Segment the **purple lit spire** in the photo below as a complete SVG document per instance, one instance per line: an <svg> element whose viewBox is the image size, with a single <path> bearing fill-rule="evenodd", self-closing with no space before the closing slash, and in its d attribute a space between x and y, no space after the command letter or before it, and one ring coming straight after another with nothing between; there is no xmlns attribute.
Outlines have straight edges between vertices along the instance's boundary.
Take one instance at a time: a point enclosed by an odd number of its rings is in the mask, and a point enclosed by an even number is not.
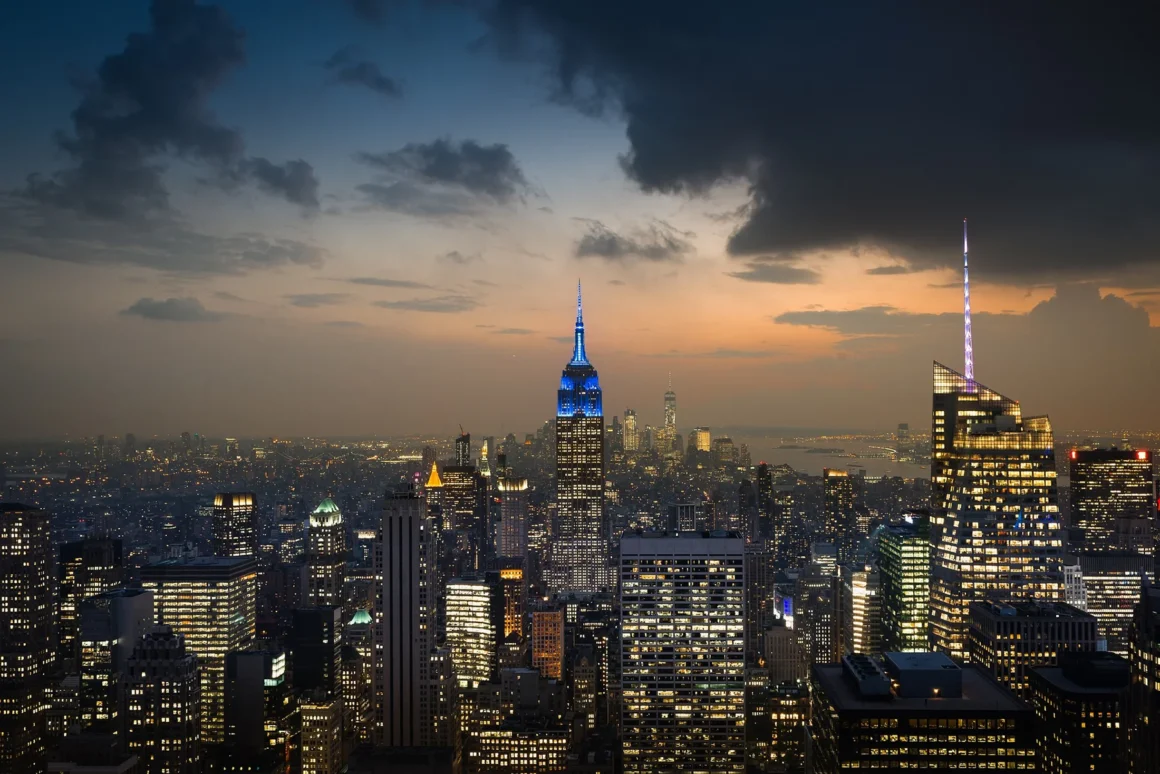
<svg viewBox="0 0 1160 774"><path fill-rule="evenodd" d="M964 298L964 336L965 358L965 375L969 388L973 388L974 382L974 367L972 333L968 262L967 223L967 219L963 218L963 276Z"/></svg>

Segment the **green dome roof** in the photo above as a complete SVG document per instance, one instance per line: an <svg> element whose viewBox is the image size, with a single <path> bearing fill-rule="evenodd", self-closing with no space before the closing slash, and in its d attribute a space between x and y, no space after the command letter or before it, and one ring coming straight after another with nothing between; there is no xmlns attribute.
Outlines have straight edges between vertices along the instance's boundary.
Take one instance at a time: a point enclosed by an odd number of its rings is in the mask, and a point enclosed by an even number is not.
<svg viewBox="0 0 1160 774"><path fill-rule="evenodd" d="M325 498L313 511L310 516L310 526L315 527L334 526L342 523L342 514L336 503L330 498Z"/></svg>
<svg viewBox="0 0 1160 774"><path fill-rule="evenodd" d="M349 622L349 625L368 625L372 623L373 619L367 610L363 609L359 609Z"/></svg>

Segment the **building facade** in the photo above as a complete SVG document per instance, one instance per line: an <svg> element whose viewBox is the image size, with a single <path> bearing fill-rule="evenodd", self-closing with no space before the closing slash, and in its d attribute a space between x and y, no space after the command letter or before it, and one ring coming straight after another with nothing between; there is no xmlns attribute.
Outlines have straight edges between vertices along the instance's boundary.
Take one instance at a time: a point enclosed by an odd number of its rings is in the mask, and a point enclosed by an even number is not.
<svg viewBox="0 0 1160 774"><path fill-rule="evenodd" d="M881 582L884 647L886 651L924 651L929 649L930 562L929 523L921 517L917 520L889 525L879 534L878 551L878 564Z"/></svg>
<svg viewBox="0 0 1160 774"><path fill-rule="evenodd" d="M557 396L556 439L557 532L551 544L549 588L556 593L608 591L610 584L607 542L604 521L604 425L601 389L597 372L587 358L581 300L578 293L573 356L563 371Z"/></svg>
<svg viewBox="0 0 1160 774"><path fill-rule="evenodd" d="M743 772L745 768L744 540L734 535L711 536L687 533L678 536L625 534L621 542L621 740L625 772Z"/></svg>
<svg viewBox="0 0 1160 774"><path fill-rule="evenodd" d="M214 498L212 515L213 529L214 555L224 557L258 557L259 534L255 496L252 492L217 493Z"/></svg>
<svg viewBox="0 0 1160 774"><path fill-rule="evenodd" d="M201 681L197 658L186 647L185 638L170 626L157 625L139 641L128 661L126 693L126 739L128 750L138 756L141 774L200 774L202 767Z"/></svg>
<svg viewBox="0 0 1160 774"><path fill-rule="evenodd" d="M326 498L314 509L309 518L308 547L308 559L309 573L307 603L313 606L341 606L343 602L343 587L346 563L346 544L345 527L341 511L331 498Z"/></svg>

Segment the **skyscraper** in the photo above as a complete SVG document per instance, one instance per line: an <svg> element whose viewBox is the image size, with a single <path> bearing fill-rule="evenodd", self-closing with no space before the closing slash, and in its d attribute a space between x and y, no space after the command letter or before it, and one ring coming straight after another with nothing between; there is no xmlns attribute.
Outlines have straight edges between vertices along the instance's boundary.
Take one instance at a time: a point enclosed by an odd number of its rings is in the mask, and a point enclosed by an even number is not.
<svg viewBox="0 0 1160 774"><path fill-rule="evenodd" d="M304 693L300 703L301 727L301 746L302 774L338 774L343 770L344 762L342 743L342 698L320 690Z"/></svg>
<svg viewBox="0 0 1160 774"><path fill-rule="evenodd" d="M258 557L258 534L257 515L254 494L246 492L216 493L213 505L213 529L214 555L224 557Z"/></svg>
<svg viewBox="0 0 1160 774"><path fill-rule="evenodd" d="M883 621L881 575L878 569L872 565L858 565L848 564L841 567L840 582L842 586L841 600L843 606L841 617L843 626L842 639L846 653L858 653L876 657L883 652Z"/></svg>
<svg viewBox="0 0 1160 774"><path fill-rule="evenodd" d="M219 744L225 741L225 658L229 652L244 649L253 641L256 628L256 593L257 561L247 556L222 557L213 556L184 560L172 559L149 565L142 569L142 586L153 591L156 622L170 626L184 638L185 645L197 658L201 675L202 741L208 744Z"/></svg>
<svg viewBox="0 0 1160 774"><path fill-rule="evenodd" d="M1045 600L1063 599L1063 538L1058 514L1053 432L1048 417L1023 418L1019 404L936 362L934 366L935 412L933 488L945 498L935 510L944 519L934 551L931 593L931 629L934 646L956 658L966 658L967 609L972 601L1003 601L1032 596ZM944 425L954 422L953 431Z"/></svg>
<svg viewBox="0 0 1160 774"><path fill-rule="evenodd" d="M623 438L624 448L626 452L634 452L639 450L640 446L640 442L636 412L631 409L626 409L624 413Z"/></svg>
<svg viewBox="0 0 1160 774"><path fill-rule="evenodd" d="M573 356L563 371L558 394L556 429L556 476L559 535L551 545L551 568L548 587L557 592L599 592L609 587L607 548L604 533L604 459L602 393L597 372L587 359L581 297L578 290Z"/></svg>
<svg viewBox="0 0 1160 774"><path fill-rule="evenodd" d="M473 467L473 462L471 458L471 437L469 433L463 432L461 426L461 432L455 441L455 465L461 467Z"/></svg>
<svg viewBox="0 0 1160 774"><path fill-rule="evenodd" d="M1072 450L1069 454L1071 513L1070 525L1083 530L1083 552L1129 551L1151 556L1156 505L1151 452L1144 450L1097 449L1093 450Z"/></svg>
<svg viewBox="0 0 1160 774"><path fill-rule="evenodd" d="M37 774L43 770L45 750L44 728L46 702L45 681L52 657L51 643L53 606L51 577L52 553L50 517L44 510L13 503L0 503L0 770L8 774Z"/></svg>
<svg viewBox="0 0 1160 774"><path fill-rule="evenodd" d="M138 756L141 773L146 774L198 774L202 771L201 684L197 659L186 647L185 638L169 626L158 625L140 639L128 661L127 669L126 706L127 745L130 752Z"/></svg>
<svg viewBox="0 0 1160 774"><path fill-rule="evenodd" d="M688 532L679 536L626 534L621 540L621 666L622 702L621 731L625 772L741 772L745 771L744 541L735 535L707 536Z"/></svg>
<svg viewBox="0 0 1160 774"><path fill-rule="evenodd" d="M434 602L434 562L430 552L433 541L430 536L432 526L426 518L424 500L412 489L386 495L380 535L375 548L374 565L376 597L374 626L374 698L372 738L375 745L382 748L422 747L429 745L433 726L430 670L432 643L432 606Z"/></svg>
<svg viewBox="0 0 1160 774"><path fill-rule="evenodd" d="M78 653L78 643L77 639L80 603L86 599L117 587L123 579L123 554L121 541L108 538L95 537L63 544L59 548L59 563L57 567L57 575L59 583L59 643L58 652L63 666L70 671L76 668Z"/></svg>
<svg viewBox="0 0 1160 774"><path fill-rule="evenodd" d="M562 678L564 655L564 609L554 606L545 606L532 612L531 634L532 646L532 665L544 678L557 679Z"/></svg>
<svg viewBox="0 0 1160 774"><path fill-rule="evenodd" d="M471 688L494 679L498 666L497 657L499 644L503 641L504 623L504 600L497 573L488 573L482 577L449 579L446 588L446 634L445 643L450 653L451 663L460 687Z"/></svg>
<svg viewBox="0 0 1160 774"><path fill-rule="evenodd" d="M927 531L929 527L927 520L921 517L916 521L887 526L879 536L879 567L882 591L884 646L886 651L925 651L929 649L930 555L931 551Z"/></svg>
<svg viewBox="0 0 1160 774"><path fill-rule="evenodd" d="M663 457L680 450L674 448L677 436L676 421L676 395L672 388L671 377L670 373L668 388L664 395L663 425L656 431L655 442L659 454Z"/></svg>
<svg viewBox="0 0 1160 774"><path fill-rule="evenodd" d="M309 543L308 558L309 571L307 603L312 606L331 605L340 607L343 603L343 584L346 562L345 529L341 511L331 498L326 498L310 513L308 539Z"/></svg>
<svg viewBox="0 0 1160 774"><path fill-rule="evenodd" d="M528 482L526 478L510 476L505 473L496 481L496 487L500 500L500 522L498 536L497 554L502 558L516 558L523 559L527 558L528 538Z"/></svg>
<svg viewBox="0 0 1160 774"><path fill-rule="evenodd" d="M142 589L114 589L86 599L79 605L80 677L80 718L83 727L98 721L107 721L112 730L119 733L123 730L122 705L123 698L121 682L126 675L126 665L138 640L154 626L153 592Z"/></svg>
<svg viewBox="0 0 1160 774"><path fill-rule="evenodd" d="M1160 590L1145 583L1141 590L1139 603L1136 608L1130 636L1129 658L1131 671L1124 712L1126 732L1124 747L1127 753L1127 774L1147 774L1160 770L1160 736L1156 728L1156 718L1160 717Z"/></svg>
<svg viewBox="0 0 1160 774"><path fill-rule="evenodd" d="M854 508L854 495L853 480L847 471L825 468L823 472L824 513L823 532L827 539L837 547L839 562L852 561L861 536L856 531Z"/></svg>

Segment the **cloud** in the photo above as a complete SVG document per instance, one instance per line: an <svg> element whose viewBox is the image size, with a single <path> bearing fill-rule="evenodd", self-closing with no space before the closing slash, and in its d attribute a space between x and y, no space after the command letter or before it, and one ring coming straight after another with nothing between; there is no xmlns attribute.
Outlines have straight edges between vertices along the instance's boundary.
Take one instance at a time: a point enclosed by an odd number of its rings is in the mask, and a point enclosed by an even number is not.
<svg viewBox="0 0 1160 774"><path fill-rule="evenodd" d="M438 256L436 259L460 265L464 265L471 262L481 260L482 256L478 253L473 253L465 254L454 250Z"/></svg>
<svg viewBox="0 0 1160 774"><path fill-rule="evenodd" d="M342 281L353 284L370 286L396 288L419 289L431 289L430 285L413 281L374 277L354 277Z"/></svg>
<svg viewBox="0 0 1160 774"><path fill-rule="evenodd" d="M355 321L334 320L336 321L328 321L322 324L329 327L342 328L359 328L364 327L362 323Z"/></svg>
<svg viewBox="0 0 1160 774"><path fill-rule="evenodd" d="M702 352L683 352L676 350L664 353L655 353L650 356L661 358L699 359L762 359L772 357L779 353L765 350L743 350L724 348L719 348L714 350Z"/></svg>
<svg viewBox="0 0 1160 774"><path fill-rule="evenodd" d="M386 20L389 7L394 4L391 0L344 0L345 4L359 19L373 24L380 25Z"/></svg>
<svg viewBox="0 0 1160 774"><path fill-rule="evenodd" d="M480 279L472 280L473 284L483 287L498 287L497 283L486 280Z"/></svg>
<svg viewBox="0 0 1160 774"><path fill-rule="evenodd" d="M473 310L480 305L474 298L460 295L447 295L431 298L418 298L396 301L376 301L373 305L386 309L438 313L459 313Z"/></svg>
<svg viewBox="0 0 1160 774"><path fill-rule="evenodd" d="M72 133L59 133L57 143L73 164L48 176L30 175L23 193L35 201L111 220L138 221L172 212L163 178L165 160L172 157L208 166L220 186L230 188L245 180L254 180L261 189L309 209L317 209L317 182L310 164L300 160L280 166L260 157L247 158L241 133L219 124L209 105L211 95L244 60L244 34L220 6L198 4L188 0L154 0L150 10L150 30L128 36L123 50L104 59L90 78L78 84L82 99L72 113Z"/></svg>
<svg viewBox="0 0 1160 774"><path fill-rule="evenodd" d="M245 303L248 301L247 300L228 291L217 291L212 294L217 299L230 302Z"/></svg>
<svg viewBox="0 0 1160 774"><path fill-rule="evenodd" d="M530 335L536 332L532 330L523 328L502 328L491 332L498 335Z"/></svg>
<svg viewBox="0 0 1160 774"><path fill-rule="evenodd" d="M287 294L286 297L292 306L304 308L316 308L322 306L326 306L340 304L350 296L344 293L304 293L302 294Z"/></svg>
<svg viewBox="0 0 1160 774"><path fill-rule="evenodd" d="M679 231L664 221L657 220L626 235L614 232L599 220L581 219L586 225L586 233L582 235L575 245L575 256L580 257L598 257L610 262L623 262L635 259L657 262L679 262L685 254L692 252L694 246L685 238L690 234Z"/></svg>
<svg viewBox="0 0 1160 774"><path fill-rule="evenodd" d="M412 214L470 214L486 204L507 204L534 192L513 154L505 144L482 145L472 140L457 142L442 138L428 143L411 143L395 151L377 153L359 152L355 158L384 177L381 183L359 185L358 189L375 205Z"/></svg>
<svg viewBox="0 0 1160 774"><path fill-rule="evenodd" d="M915 272L915 268L904 265L885 265L870 268L865 271L866 275L879 276L885 276L907 274Z"/></svg>
<svg viewBox="0 0 1160 774"><path fill-rule="evenodd" d="M746 281L776 284L818 284L821 280L820 272L794 265L796 257L764 256L747 262L744 270L727 273L732 277Z"/></svg>
<svg viewBox="0 0 1160 774"><path fill-rule="evenodd" d="M548 339L558 343L569 344L573 343L573 336L549 336Z"/></svg>
<svg viewBox="0 0 1160 774"><path fill-rule="evenodd" d="M922 329L937 325L952 326L962 326L962 316L954 313L931 314L906 312L889 305L878 305L849 310L811 310L785 312L771 319L777 323L820 328L847 335L910 335L918 333Z"/></svg>
<svg viewBox="0 0 1160 774"><path fill-rule="evenodd" d="M348 47L338 51L327 60L324 66L339 83L364 87L382 96L390 98L399 98L403 95L401 85L394 79L382 73L378 65L370 61L357 58L353 49Z"/></svg>
<svg viewBox="0 0 1160 774"><path fill-rule="evenodd" d="M1088 7L1035 0L1018 4L957 6L912 2L883 7L854 2L790 5L753 0L730 4L728 12L708 16L700 4L603 0L582 3L494 0L481 15L490 45L504 56L540 60L551 78L551 97L586 113L612 112L625 122L629 147L621 166L642 190L700 194L723 182L750 186L750 206L726 246L735 255L777 254L868 244L923 266L955 266L962 216L972 220L972 261L982 273L1007 280L1100 278L1159 260L1160 226L1159 147L1155 139L1160 107L1139 97L1151 91L1160 59L1146 5L1114 4L1092 14Z"/></svg>
<svg viewBox="0 0 1160 774"><path fill-rule="evenodd" d="M287 162L279 165L260 157L254 157L243 162L243 167L263 191L282 197L292 203L299 205L307 213L317 212L319 208L318 190L319 183L310 164L300 159Z"/></svg>
<svg viewBox="0 0 1160 774"><path fill-rule="evenodd" d="M312 244L291 239L281 239L250 233L221 236L193 230L171 220L161 220L143 226L89 217L65 210L0 200L0 250L77 264L140 266L172 274L196 275L238 275L261 270L300 266L318 268L324 263L328 252Z"/></svg>
<svg viewBox="0 0 1160 774"><path fill-rule="evenodd" d="M627 285L625 281L617 279L612 279L608 281L608 285L621 286Z"/></svg>
<svg viewBox="0 0 1160 774"><path fill-rule="evenodd" d="M120 313L123 315L140 317L149 320L175 322L208 322L222 319L223 314L205 309L201 302L194 297L168 298L163 300L146 297L140 299Z"/></svg>

